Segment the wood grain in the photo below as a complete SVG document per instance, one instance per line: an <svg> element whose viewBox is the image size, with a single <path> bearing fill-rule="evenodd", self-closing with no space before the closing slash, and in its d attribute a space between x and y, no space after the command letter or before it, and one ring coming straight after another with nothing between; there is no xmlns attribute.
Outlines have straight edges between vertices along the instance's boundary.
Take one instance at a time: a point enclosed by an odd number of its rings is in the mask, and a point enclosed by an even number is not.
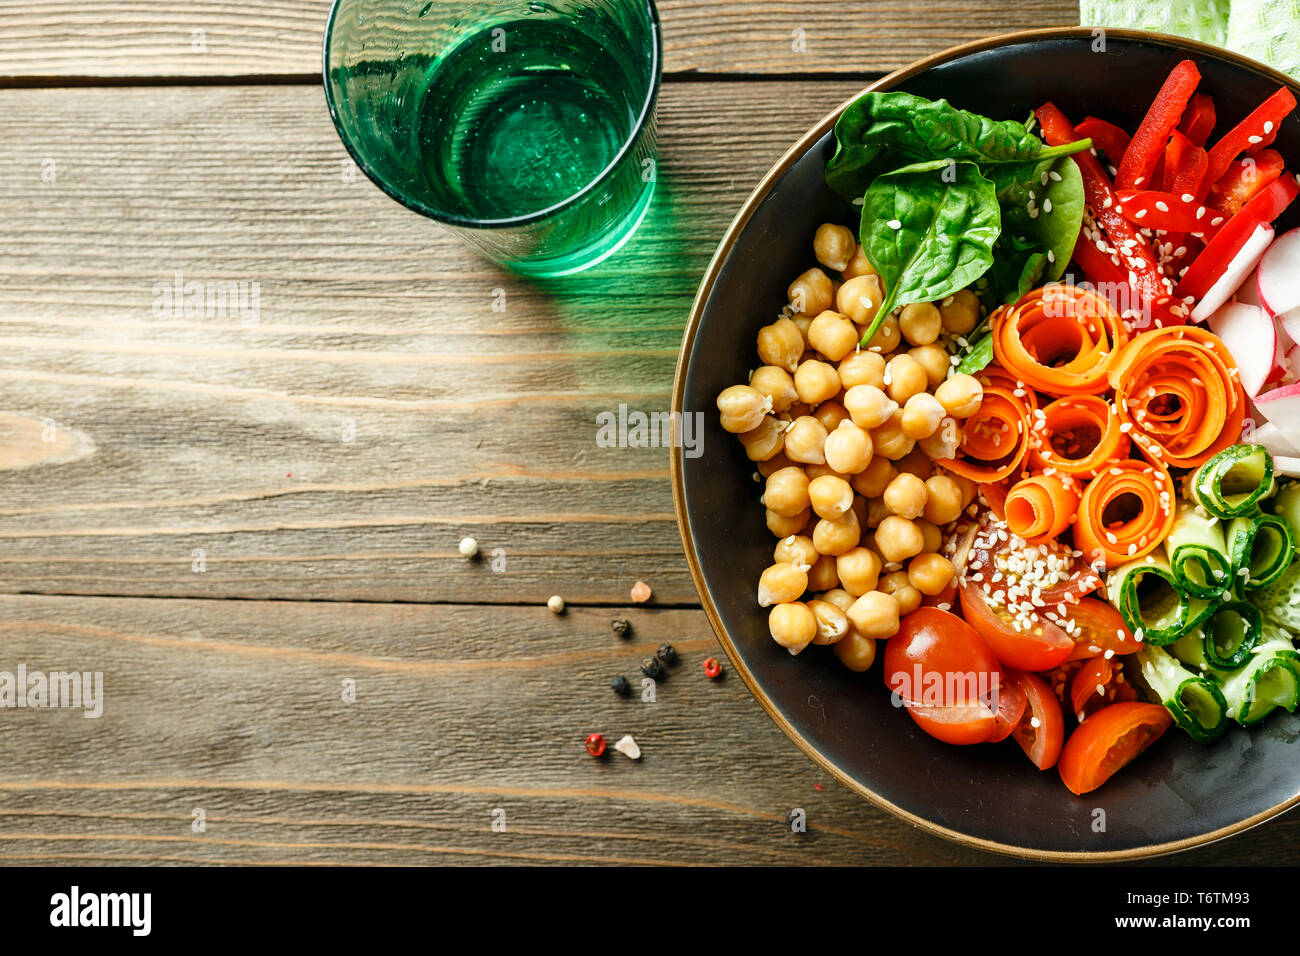
<svg viewBox="0 0 1300 956"><path fill-rule="evenodd" d="M0 76L35 78L82 77L255 77L317 74L321 67L321 39L330 6L329 0L275 0L251 5L222 0L119 0L113 4L111 17L71 0L0 0ZM1070 0L1009 0L996 4L981 0L833 0L816 3L792 2L739 3L734 0L659 0L666 68L669 73L855 73L888 71L945 48L983 36L1028 28L1077 24L1079 7Z"/></svg>
<svg viewBox="0 0 1300 956"><path fill-rule="evenodd" d="M700 273L744 195L803 129L857 88L842 83L677 85L664 90L659 183L650 219L623 253L589 273L560 282L528 283L487 264L435 225L392 202L367 180L344 177L344 154L315 87L218 87L0 91L0 122L12 147L0 156L0 180L9 183L0 253L0 454L7 494L0 504L0 590L50 593L373 600L539 602L558 592L572 602L624 603L638 578L651 584L660 603L695 602L672 512L666 448L599 448L596 415L619 408L666 411L678 343ZM229 311L187 317L154 310L155 286L171 289L177 272L187 280L259 283L257 324ZM505 558L503 573L459 558L456 544L467 533ZM724 122L710 105L724 93L732 105Z"/></svg>
<svg viewBox="0 0 1300 956"><path fill-rule="evenodd" d="M0 598L0 670L101 670L104 675L104 714L94 721L65 710L5 710L0 755L0 861L107 863L517 863L827 864L1002 863L1005 859L947 843L898 821L829 779L772 725L734 675L711 683L699 663L719 651L699 610L577 609L557 618L544 609L13 596ZM1292 816L1178 859L1181 863L1284 862L1282 839L1300 836L1300 817ZM615 696L605 682L617 672L640 684L636 663L666 639L682 658L655 687L655 702ZM582 750L590 731L633 735L644 751L638 763L613 752L596 761ZM807 811L808 832L793 833L785 815L796 806ZM614 637L608 622L617 613L633 622L628 639ZM355 680L356 701L343 702L342 680ZM207 832L192 831L193 810L206 813ZM491 830L495 808L505 810L506 832Z"/></svg>

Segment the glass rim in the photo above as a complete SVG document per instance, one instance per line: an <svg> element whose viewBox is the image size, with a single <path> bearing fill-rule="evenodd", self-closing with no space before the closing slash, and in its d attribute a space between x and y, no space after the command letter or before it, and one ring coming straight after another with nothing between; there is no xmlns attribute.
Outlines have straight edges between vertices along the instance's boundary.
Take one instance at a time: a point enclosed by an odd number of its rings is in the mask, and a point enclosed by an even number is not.
<svg viewBox="0 0 1300 956"><path fill-rule="evenodd" d="M387 195L407 208L435 221L457 227L476 229L488 229L527 225L544 220L583 200L611 176L632 150L649 123L654 111L662 78L662 42L659 19L654 0L639 0L648 12L652 36L651 53L652 57L650 83L639 114L632 130L610 163L577 192L552 205L524 215L495 219L479 219L438 212L418 200L400 195L381 178L358 153L343 130L329 79L329 60L334 23L339 9L344 0L333 0L324 31L322 55L322 78L327 106L337 134L351 158L367 177Z"/></svg>

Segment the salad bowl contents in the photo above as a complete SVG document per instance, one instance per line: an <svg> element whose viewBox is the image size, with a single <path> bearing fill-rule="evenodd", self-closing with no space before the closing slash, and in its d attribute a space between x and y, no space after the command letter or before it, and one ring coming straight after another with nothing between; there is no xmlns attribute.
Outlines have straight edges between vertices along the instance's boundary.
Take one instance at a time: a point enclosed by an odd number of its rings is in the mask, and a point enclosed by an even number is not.
<svg viewBox="0 0 1300 956"><path fill-rule="evenodd" d="M1120 37L1120 68L1138 69L1151 91L1140 111L1100 80L1091 97L1017 79L1054 55L1078 56L1080 40L1061 30L1047 38L981 46L882 82L816 128L755 195L722 247L733 256L765 212L801 210L802 235L786 232L785 286L747 295L742 313L718 293L736 287L721 253L707 276L683 348L676 393L679 411L711 406L735 465L689 474L675 455L675 488L687 549L706 605L741 675L791 736L850 785L916 822L990 848L1053 857L1161 852L1224 834L1300 801L1300 764L1294 758L1300 683L1300 561L1300 347L1300 231L1292 231L1300 139L1295 97L1284 79L1170 38ZM998 108L964 109L952 102L989 75L1012 76ZM701 338L741 356L733 374L701 360ZM745 559L711 575L707 569L717 533ZM1242 800L1225 800L1225 752L1237 761ZM693 501L735 502L717 525ZM1095 823L1107 808L1122 821L1117 833Z"/></svg>

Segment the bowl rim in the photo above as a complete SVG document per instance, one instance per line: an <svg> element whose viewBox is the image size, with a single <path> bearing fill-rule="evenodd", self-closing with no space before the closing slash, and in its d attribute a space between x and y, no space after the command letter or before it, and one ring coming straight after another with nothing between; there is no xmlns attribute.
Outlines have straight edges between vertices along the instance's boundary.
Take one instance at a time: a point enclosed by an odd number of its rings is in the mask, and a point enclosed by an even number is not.
<svg viewBox="0 0 1300 956"><path fill-rule="evenodd" d="M1156 44L1225 61L1287 87L1300 96L1300 81L1237 52L1189 38L1143 30L1078 26L1013 31L956 46L911 63L876 80L841 103L801 137L775 162L750 193L726 230L702 278L685 327L674 376L671 404L673 422L683 412L687 368L706 302L741 232L781 176L831 129L844 109L865 92L889 89L925 71L960 58L1004 46L1035 41L1094 38L1100 29L1106 36ZM897 817L932 834L964 846L1032 861L1099 863L1134 860L1180 852L1221 840L1267 821L1300 803L1300 794L1237 823L1207 833L1170 842L1110 851L1062 851L1044 850L976 837L931 821L889 801L847 775L786 720L756 682L727 631L709 595L695 549L685 502L682 449L676 440L670 446L670 474L676 519L691 577L713 631L748 690L775 723L810 759L842 784Z"/></svg>

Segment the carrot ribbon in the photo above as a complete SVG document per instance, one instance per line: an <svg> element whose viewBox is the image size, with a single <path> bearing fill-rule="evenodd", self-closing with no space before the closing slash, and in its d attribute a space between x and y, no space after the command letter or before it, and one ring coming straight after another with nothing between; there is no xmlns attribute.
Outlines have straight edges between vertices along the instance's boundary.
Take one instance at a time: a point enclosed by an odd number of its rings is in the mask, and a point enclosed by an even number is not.
<svg viewBox="0 0 1300 956"><path fill-rule="evenodd" d="M1193 468L1239 440L1246 409L1246 399L1230 352L1216 335L1196 325L1153 329L1134 338L1119 355L1108 376L1115 391L1115 404L1121 423L1128 423L1134 441L1144 453L1170 467Z"/></svg>
<svg viewBox="0 0 1300 956"><path fill-rule="evenodd" d="M1168 535L1175 521L1175 487L1169 472L1161 465L1133 459L1113 463L1090 481L1080 501L1078 515L1074 528L1075 547L1083 552L1085 560L1109 568L1145 556L1155 550Z"/></svg>
<svg viewBox="0 0 1300 956"><path fill-rule="evenodd" d="M1070 476L1091 478L1113 460L1128 458L1131 448L1129 438L1120 428L1120 420L1111 404L1101 397L1092 395L1060 397L1043 408L1043 416L1034 427L1035 443L1030 452L1030 461L1038 469L1051 469Z"/></svg>
<svg viewBox="0 0 1300 956"><path fill-rule="evenodd" d="M982 484L1001 481L1015 473L1025 459L1029 445L1030 416L1035 411L1037 403L1033 390L1000 368L991 365L975 375L983 387L983 398L979 409L964 422L958 457L937 462L957 474Z"/></svg>
<svg viewBox="0 0 1300 956"><path fill-rule="evenodd" d="M1078 483L1072 477L1061 475L1036 475L1016 483L1008 493L1003 504L1006 522L1010 530L1031 545L1045 544L1053 541L1068 529L1078 509L1081 497Z"/></svg>
<svg viewBox="0 0 1300 956"><path fill-rule="evenodd" d="M994 355L1000 365L1010 374L1049 395L1096 394L1105 390L1107 376L1116 351L1128 341L1127 327L1119 314L1107 299L1084 287L1054 283L1028 293L1011 307L991 316Z"/></svg>

